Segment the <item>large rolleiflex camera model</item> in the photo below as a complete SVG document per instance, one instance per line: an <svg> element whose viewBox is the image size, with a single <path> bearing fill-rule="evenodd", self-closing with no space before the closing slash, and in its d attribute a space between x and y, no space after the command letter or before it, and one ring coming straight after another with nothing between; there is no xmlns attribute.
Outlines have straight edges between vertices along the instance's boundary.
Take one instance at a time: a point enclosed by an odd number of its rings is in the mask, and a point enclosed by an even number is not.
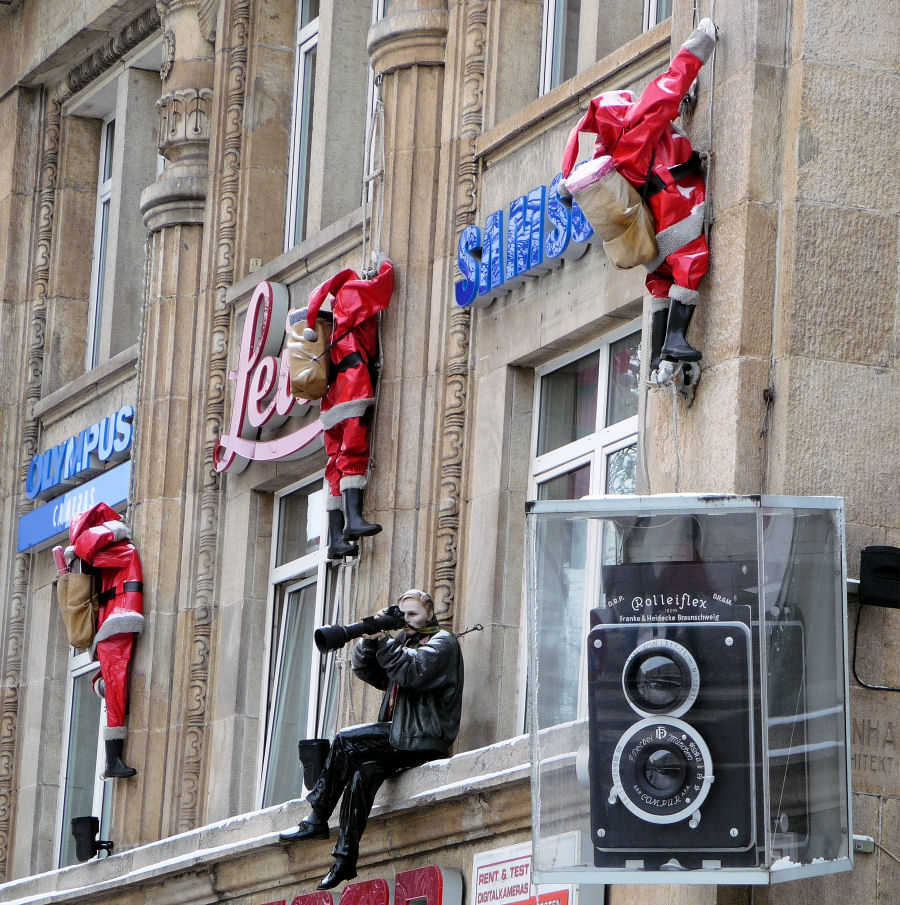
<svg viewBox="0 0 900 905"><path fill-rule="evenodd" d="M755 865L761 829L756 789L760 752L755 749L754 663L750 606L735 603L748 580L747 569L738 563L711 564L660 562L614 565L603 568L605 604L593 610L587 646L589 711L589 763L592 837L596 866L670 869Z"/></svg>

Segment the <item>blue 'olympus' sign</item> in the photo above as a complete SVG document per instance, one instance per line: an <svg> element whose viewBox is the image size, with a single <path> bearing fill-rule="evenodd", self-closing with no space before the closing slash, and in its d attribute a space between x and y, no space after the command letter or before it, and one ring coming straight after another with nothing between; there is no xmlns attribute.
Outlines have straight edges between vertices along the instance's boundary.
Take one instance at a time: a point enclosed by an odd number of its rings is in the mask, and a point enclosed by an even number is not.
<svg viewBox="0 0 900 905"><path fill-rule="evenodd" d="M569 196L560 195L559 188L563 176L560 172L548 186L540 186L510 203L506 227L503 209L487 217L483 231L477 226L467 226L459 235L457 261L462 278L455 285L456 304L462 307L487 305L526 279L556 267L566 259L574 259L583 255L594 231L576 202Z"/></svg>
<svg viewBox="0 0 900 905"><path fill-rule="evenodd" d="M134 432L133 422L135 413L132 405L124 405L121 409L89 427L55 447L43 453L36 454L31 461L26 478L26 496L30 499L51 497L60 485L75 484L76 475L86 479L101 470L103 463L120 461L126 458L132 444Z"/></svg>

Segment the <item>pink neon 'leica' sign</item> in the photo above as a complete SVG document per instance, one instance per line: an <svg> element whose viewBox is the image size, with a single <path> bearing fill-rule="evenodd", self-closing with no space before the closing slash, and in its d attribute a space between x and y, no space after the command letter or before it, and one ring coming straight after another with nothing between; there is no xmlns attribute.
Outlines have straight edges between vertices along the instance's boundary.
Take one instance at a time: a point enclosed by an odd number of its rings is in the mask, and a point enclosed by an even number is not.
<svg viewBox="0 0 900 905"><path fill-rule="evenodd" d="M217 439L213 455L214 466L217 472L242 471L250 461L272 461L290 457L317 438L324 431L319 419L285 436L263 441L255 439L262 426L277 427L285 421L296 405L309 405L305 400L298 400L290 394L290 378L286 350L278 357L284 338L289 305L288 291L284 285L263 280L256 286L247 311L241 342L237 368L229 373L229 379L236 383L229 429Z"/></svg>
<svg viewBox="0 0 900 905"><path fill-rule="evenodd" d="M424 900L424 905L462 905L462 883L460 874L455 869L442 869L434 865L395 874L393 905L407 905L414 900ZM354 883L350 883L345 886L340 896L339 905L391 905L391 891L388 882L382 878ZM296 895L289 905L334 905L332 895L327 891ZM287 898L265 903L265 905L288 905Z"/></svg>

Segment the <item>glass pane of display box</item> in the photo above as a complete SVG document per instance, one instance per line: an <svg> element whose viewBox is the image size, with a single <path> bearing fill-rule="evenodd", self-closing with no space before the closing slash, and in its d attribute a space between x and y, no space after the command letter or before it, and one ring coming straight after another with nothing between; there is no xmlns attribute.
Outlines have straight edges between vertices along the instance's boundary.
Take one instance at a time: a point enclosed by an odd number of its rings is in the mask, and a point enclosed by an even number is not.
<svg viewBox="0 0 900 905"><path fill-rule="evenodd" d="M853 866L848 743L848 696L843 501L835 498L676 495L616 496L528 503L528 714L532 743L533 834L535 882L604 883L764 884L848 870Z"/></svg>

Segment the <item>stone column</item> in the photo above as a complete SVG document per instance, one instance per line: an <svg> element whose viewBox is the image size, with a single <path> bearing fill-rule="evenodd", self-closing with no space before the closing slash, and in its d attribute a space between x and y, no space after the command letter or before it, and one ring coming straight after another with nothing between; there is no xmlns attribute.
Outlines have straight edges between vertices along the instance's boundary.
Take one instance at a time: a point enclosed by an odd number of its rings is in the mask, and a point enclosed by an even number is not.
<svg viewBox="0 0 900 905"><path fill-rule="evenodd" d="M144 564L146 632L136 645L126 757L139 771L137 778L117 786L115 823L122 847L147 842L184 828L177 815L186 802L192 807L199 795L203 727L187 726L191 695L198 694L189 679L196 620L208 621L208 613L199 616L192 603L196 489L200 458L196 425L202 421L202 339L208 332L208 315L203 306L204 221L208 184L209 135L214 73L214 36L208 24L216 6L199 0L159 1L165 40L162 93L159 102L159 148L166 161L159 179L142 193L141 210L149 233L139 375L132 511L134 532ZM161 807L142 807L147 794L158 795ZM192 772L191 793L184 793L185 771Z"/></svg>
<svg viewBox="0 0 900 905"><path fill-rule="evenodd" d="M433 442L437 412L432 403L443 342L442 293L435 291L434 262L439 219L439 169L441 152L445 46L448 24L447 5L441 0L399 0L391 5L388 15L371 28L368 48L383 96L386 170L381 191L385 192L381 250L393 260L396 277L394 297L382 320L383 366L373 438L372 467L366 503L369 516L384 524L385 532L364 544L376 544L377 557L362 558L358 600L381 601L413 585L424 587L432 583L432 549L436 514L432 507L431 481L438 452ZM377 218L379 207L376 197L372 215Z"/></svg>

